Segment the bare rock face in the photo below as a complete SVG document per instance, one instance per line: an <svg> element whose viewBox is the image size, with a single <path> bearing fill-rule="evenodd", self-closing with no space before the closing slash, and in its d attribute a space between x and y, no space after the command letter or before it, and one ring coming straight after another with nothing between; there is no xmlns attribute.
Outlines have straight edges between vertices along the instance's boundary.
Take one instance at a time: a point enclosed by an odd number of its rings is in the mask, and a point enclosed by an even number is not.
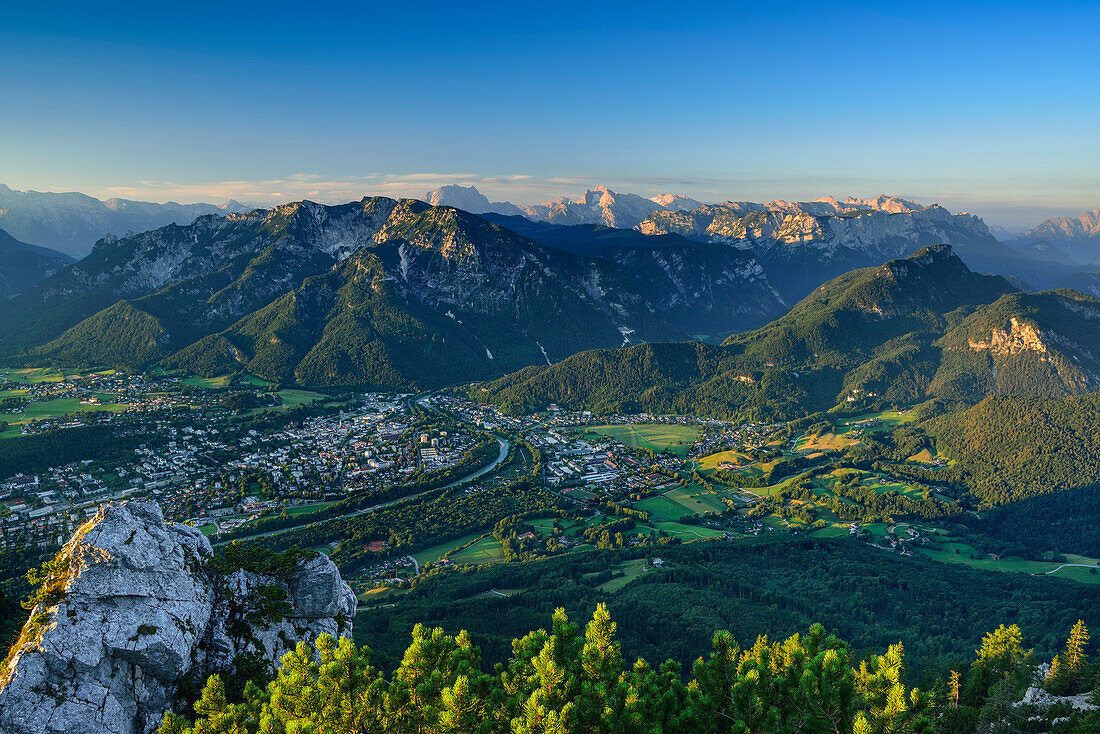
<svg viewBox="0 0 1100 734"><path fill-rule="evenodd" d="M265 660L272 665L299 640L313 640L318 634L350 635L356 597L327 556L319 554L276 576L212 566L210 542L195 528L165 522L158 504L137 502L109 505L80 529L62 550L56 594L34 609L3 678L0 694L0 734L133 734L156 731L181 679L202 680L213 672L232 672L242 655Z"/></svg>

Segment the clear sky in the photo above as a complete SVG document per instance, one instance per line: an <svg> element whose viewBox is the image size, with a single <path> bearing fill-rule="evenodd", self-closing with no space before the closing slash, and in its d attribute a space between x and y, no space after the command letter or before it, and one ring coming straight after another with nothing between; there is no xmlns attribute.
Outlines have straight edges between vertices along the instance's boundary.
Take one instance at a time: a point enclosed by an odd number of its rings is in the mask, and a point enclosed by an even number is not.
<svg viewBox="0 0 1100 734"><path fill-rule="evenodd" d="M675 2L363 2L349 3L5 3L0 12L0 181L16 189L68 190L157 201L242 200L253 204L292 199L347 200L369 193L417 195L446 182L473 183L492 198L532 203L600 184L645 194L676 192L704 200L766 200L891 193L979 213L992 223L1031 225L1052 214L1074 214L1100 205L1100 2L743 3Z"/></svg>

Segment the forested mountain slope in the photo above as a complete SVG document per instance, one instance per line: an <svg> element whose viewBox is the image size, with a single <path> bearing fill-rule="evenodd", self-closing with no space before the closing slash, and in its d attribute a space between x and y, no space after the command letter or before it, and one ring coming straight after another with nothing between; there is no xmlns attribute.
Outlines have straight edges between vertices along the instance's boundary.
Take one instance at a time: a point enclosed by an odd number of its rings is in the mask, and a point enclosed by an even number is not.
<svg viewBox="0 0 1100 734"><path fill-rule="evenodd" d="M718 343L730 334L761 326L785 311L789 306L772 285L759 262L751 252L727 246L696 242L675 234L647 236L633 230L616 229L596 224L563 226L531 221L523 217L486 214L485 218L541 243L581 255L601 258L618 264L650 297L659 310L688 334Z"/></svg>
<svg viewBox="0 0 1100 734"><path fill-rule="evenodd" d="M53 274L72 262L69 256L57 251L24 243L16 239L0 228L0 298L6 298L25 290Z"/></svg>
<svg viewBox="0 0 1100 734"><path fill-rule="evenodd" d="M118 240L102 240L90 256L0 307L0 316L14 326L0 337L0 347L10 355L25 353L28 359L144 367L161 361L204 374L245 368L270 379L316 385L352 384L392 387L432 387L450 382L499 376L528 364L559 360L578 350L687 336L651 303L646 292L615 263L548 248L466 212L415 201L373 198L332 208L307 202L224 217L202 217L189 227L172 226Z"/></svg>
<svg viewBox="0 0 1100 734"><path fill-rule="evenodd" d="M698 344L648 344L619 351L582 353L551 367L533 367L473 389L472 396L516 409L552 403L603 410L639 410L763 418L792 418L842 403L854 406L914 402L937 396L974 402L999 391L1025 395L1063 395L1087 392L1096 378L1095 357L1100 328L1094 299L1069 291L1020 295L1006 279L972 273L947 245L926 248L908 258L845 274L816 289L786 315L755 331L733 335L719 348ZM992 372L998 365L1003 371L998 379Z"/></svg>

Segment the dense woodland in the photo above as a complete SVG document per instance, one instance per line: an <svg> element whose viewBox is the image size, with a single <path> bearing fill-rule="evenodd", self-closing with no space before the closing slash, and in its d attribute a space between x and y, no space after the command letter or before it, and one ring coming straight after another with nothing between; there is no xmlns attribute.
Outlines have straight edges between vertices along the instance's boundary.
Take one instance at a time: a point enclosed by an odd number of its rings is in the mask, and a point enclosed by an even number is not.
<svg viewBox="0 0 1100 734"><path fill-rule="evenodd" d="M1086 487L1100 483L1100 394L1056 399L990 397L966 410L947 414L928 423L927 432L935 437L941 452L958 459L965 466L967 488L988 505L1000 505L1058 491Z"/></svg>
<svg viewBox="0 0 1100 734"><path fill-rule="evenodd" d="M167 440L155 434L140 434L124 428L112 426L86 426L74 428L51 430L32 435L11 437L0 441L0 480L19 473L34 474L42 472L50 468L81 460L92 459L101 462L120 462L124 455L130 455L134 448L142 444L155 447Z"/></svg>
<svg viewBox="0 0 1100 734"><path fill-rule="evenodd" d="M395 607L376 606L356 616L355 641L372 647L376 664L391 667L398 663L409 632L417 622L454 631L466 628L490 665L506 660L511 638L521 636L559 605L578 618L590 615L598 603L607 603L617 621L625 655L690 665L716 628L727 628L739 639L752 639L761 634L785 637L817 621L847 640L860 655L903 641L914 682L926 686L969 654L992 619L1018 623L1040 654L1050 657L1075 619L1100 620L1100 594L1091 586L1068 581L981 571L961 565L937 563L920 557L902 558L867 545L840 540L803 539L792 541L719 541L573 554L518 564L501 564L435 573L422 577ZM647 572L614 593L599 588L635 558L662 558L665 568ZM484 594L491 589L523 590L507 598Z"/></svg>

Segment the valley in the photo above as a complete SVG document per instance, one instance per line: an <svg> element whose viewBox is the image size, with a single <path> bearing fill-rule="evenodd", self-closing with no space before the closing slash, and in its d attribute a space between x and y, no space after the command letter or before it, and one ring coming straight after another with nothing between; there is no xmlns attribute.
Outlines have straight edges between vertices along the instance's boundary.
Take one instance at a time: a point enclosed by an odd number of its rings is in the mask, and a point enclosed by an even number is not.
<svg viewBox="0 0 1100 734"><path fill-rule="evenodd" d="M738 548L789 546L791 562L815 548L839 555L865 572L885 564L901 575L978 573L1025 578L1039 608L1100 583L1100 557L1094 537L1046 536L1048 544L1006 541L989 530L995 507L971 488L974 458L937 434L939 416L924 406L866 412L850 406L788 422L739 422L693 415L607 414L558 408L516 416L452 391L421 394L291 391L243 374L208 380L169 374L20 368L2 373L9 392L36 391L28 405L53 405L50 390L114 397L107 409L21 419L18 436L0 439L4 516L0 521L5 554L32 543L48 553L106 498L157 499L168 517L193 524L220 546L234 541L279 550L298 546L326 553L335 561L361 599L357 631L405 620L446 597L522 618L542 581L527 576L536 568L575 569L585 599L624 599L699 554L739 554ZM83 444L86 429L111 432L107 450ZM1016 488L1020 497L1050 492L1039 482ZM624 619L626 638L642 645L641 632ZM384 655L389 648L366 631L361 638ZM33 441L57 447L40 457Z"/></svg>

